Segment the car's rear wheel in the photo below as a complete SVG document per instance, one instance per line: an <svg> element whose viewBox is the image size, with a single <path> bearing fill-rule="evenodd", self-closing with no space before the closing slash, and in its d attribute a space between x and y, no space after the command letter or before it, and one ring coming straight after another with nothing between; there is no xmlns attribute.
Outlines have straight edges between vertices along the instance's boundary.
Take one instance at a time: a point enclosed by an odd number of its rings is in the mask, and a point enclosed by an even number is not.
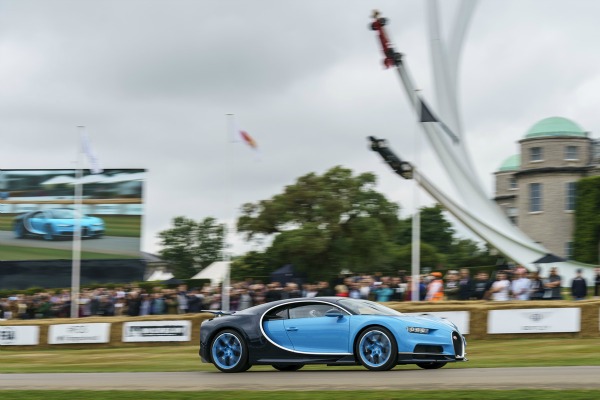
<svg viewBox="0 0 600 400"><path fill-rule="evenodd" d="M231 330L224 330L218 334L212 342L210 347L211 351L212 360L215 366L220 370L224 372L241 372L245 371L249 368L247 346L242 336L237 331Z"/></svg>
<svg viewBox="0 0 600 400"><path fill-rule="evenodd" d="M391 332L385 328L377 326L368 328L359 335L355 348L355 356L363 366L370 370L377 371L384 371L392 369L396 365L397 357L397 344Z"/></svg>
<svg viewBox="0 0 600 400"><path fill-rule="evenodd" d="M416 363L417 366L424 369L438 369L443 367L448 363L444 362L424 362L420 363Z"/></svg>
<svg viewBox="0 0 600 400"><path fill-rule="evenodd" d="M305 365L302 364L273 364L272 367L279 371L286 371L284 372L296 371L300 369Z"/></svg>

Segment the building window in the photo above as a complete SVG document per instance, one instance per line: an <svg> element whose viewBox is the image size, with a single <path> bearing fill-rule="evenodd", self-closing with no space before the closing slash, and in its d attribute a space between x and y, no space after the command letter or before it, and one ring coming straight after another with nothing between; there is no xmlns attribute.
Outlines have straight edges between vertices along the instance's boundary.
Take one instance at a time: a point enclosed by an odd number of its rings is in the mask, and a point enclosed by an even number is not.
<svg viewBox="0 0 600 400"><path fill-rule="evenodd" d="M513 190L518 189L518 185L517 180L515 177L510 177L509 180L509 189Z"/></svg>
<svg viewBox="0 0 600 400"><path fill-rule="evenodd" d="M508 207L506 211L507 211L507 215L512 224L516 226L518 223L518 209L515 207Z"/></svg>
<svg viewBox="0 0 600 400"><path fill-rule="evenodd" d="M530 205L529 212L542 212L542 183L530 183Z"/></svg>
<svg viewBox="0 0 600 400"><path fill-rule="evenodd" d="M531 148L530 149L530 161L533 162L543 161L543 148L541 147L533 147Z"/></svg>
<svg viewBox="0 0 600 400"><path fill-rule="evenodd" d="M568 259L572 259L573 257L573 242L566 242L565 245L565 257Z"/></svg>
<svg viewBox="0 0 600 400"><path fill-rule="evenodd" d="M565 189L566 194L565 205L565 210L570 211L571 211L575 210L576 190L576 186L575 182L569 182L565 184L566 188L566 191Z"/></svg>
<svg viewBox="0 0 600 400"><path fill-rule="evenodd" d="M565 160L577 160L579 159L578 154L578 146L566 146L565 149Z"/></svg>

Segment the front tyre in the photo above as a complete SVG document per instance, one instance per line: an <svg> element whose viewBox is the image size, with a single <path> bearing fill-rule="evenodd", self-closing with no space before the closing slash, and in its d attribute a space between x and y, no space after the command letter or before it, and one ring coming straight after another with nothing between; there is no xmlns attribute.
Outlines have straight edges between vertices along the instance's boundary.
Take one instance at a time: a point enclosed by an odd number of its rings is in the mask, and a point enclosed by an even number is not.
<svg viewBox="0 0 600 400"><path fill-rule="evenodd" d="M248 357L247 346L242 336L237 331L231 330L224 330L218 334L212 342L210 347L213 364L222 372L229 372L233 373L246 371L250 366L248 362Z"/></svg>
<svg viewBox="0 0 600 400"><path fill-rule="evenodd" d="M443 367L448 363L444 362L424 362L420 363L416 363L417 366L423 369L438 369Z"/></svg>
<svg viewBox="0 0 600 400"><path fill-rule="evenodd" d="M397 357L397 344L394 337L388 329L381 327L370 327L361 333L356 343L355 350L355 356L363 366L372 371L386 371L391 369L396 365Z"/></svg>
<svg viewBox="0 0 600 400"><path fill-rule="evenodd" d="M296 371L300 369L305 365L301 364L273 364L272 367L279 371L289 372Z"/></svg>

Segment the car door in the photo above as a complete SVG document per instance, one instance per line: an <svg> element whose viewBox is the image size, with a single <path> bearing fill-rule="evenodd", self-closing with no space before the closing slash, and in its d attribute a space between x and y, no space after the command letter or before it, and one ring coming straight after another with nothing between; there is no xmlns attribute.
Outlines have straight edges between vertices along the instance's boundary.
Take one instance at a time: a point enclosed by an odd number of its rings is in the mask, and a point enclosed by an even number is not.
<svg viewBox="0 0 600 400"><path fill-rule="evenodd" d="M289 315L288 319L283 320L284 327L293 346L296 351L311 353L341 353L345 354L349 353L349 324L350 318L348 313L331 304L327 303L312 302L310 303L305 303L289 309ZM326 312L336 308L339 311L338 316L327 316Z"/></svg>
<svg viewBox="0 0 600 400"><path fill-rule="evenodd" d="M267 338L277 345L286 349L292 350L293 346L285 329L284 320L288 318L288 307L281 307L269 311L263 318L263 329Z"/></svg>

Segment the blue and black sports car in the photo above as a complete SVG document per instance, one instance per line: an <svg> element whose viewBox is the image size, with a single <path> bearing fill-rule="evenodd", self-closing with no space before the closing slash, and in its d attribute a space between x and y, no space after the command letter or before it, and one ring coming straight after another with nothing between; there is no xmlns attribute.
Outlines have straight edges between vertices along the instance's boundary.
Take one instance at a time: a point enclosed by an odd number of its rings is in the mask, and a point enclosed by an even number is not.
<svg viewBox="0 0 600 400"><path fill-rule="evenodd" d="M65 208L57 208L53 209L24 213L14 218L13 225L13 229L14 233L17 238L24 238L30 236L37 237L41 237L47 240L53 240L57 238L62 238L73 237L76 223L76 214L73 209ZM82 215L80 219L82 238L98 238L103 236L105 232L105 226L104 221L100 218L90 216Z"/></svg>
<svg viewBox="0 0 600 400"><path fill-rule="evenodd" d="M377 303L363 300L335 297L317 297L282 300L256 306L228 315L219 316L202 323L200 331L200 356L203 362L212 363L222 372L242 372L254 365L271 365L279 371L295 371L307 364L348 365L362 365L370 370L379 371L389 370L399 364L415 364L424 369L442 368L447 362L466 361L465 352L466 342L454 324L447 320L431 316L408 316Z"/></svg>

